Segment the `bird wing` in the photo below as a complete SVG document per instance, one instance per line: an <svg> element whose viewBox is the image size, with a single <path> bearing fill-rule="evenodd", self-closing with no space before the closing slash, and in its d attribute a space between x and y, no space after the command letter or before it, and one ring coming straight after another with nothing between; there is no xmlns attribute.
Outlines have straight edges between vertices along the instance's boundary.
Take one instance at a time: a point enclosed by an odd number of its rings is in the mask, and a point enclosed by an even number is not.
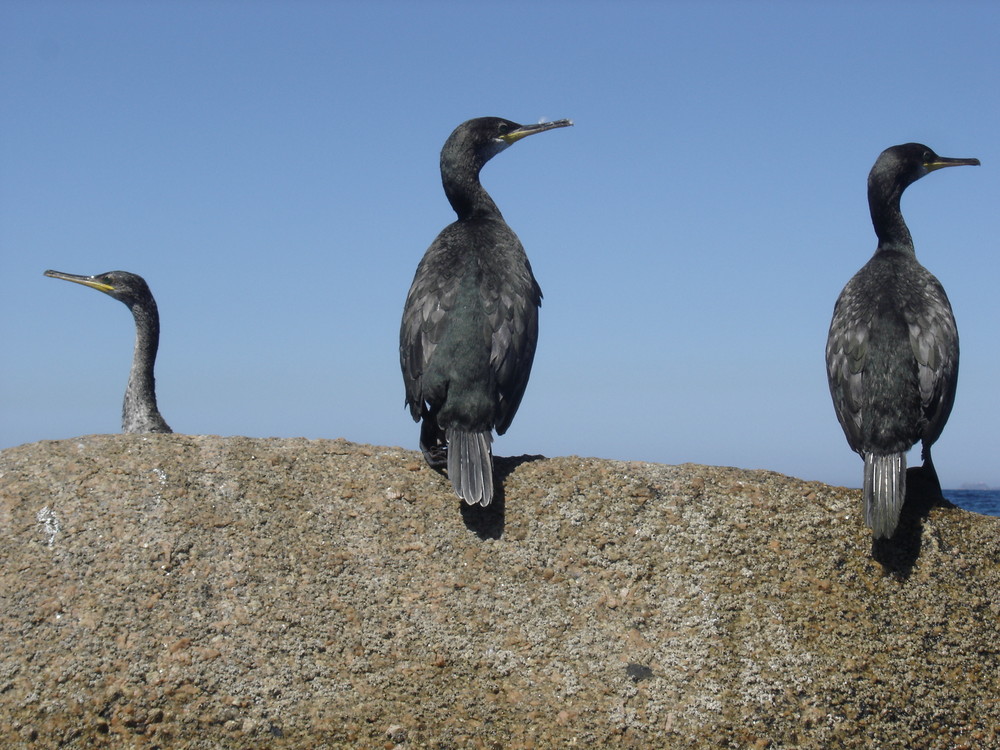
<svg viewBox="0 0 1000 750"><path fill-rule="evenodd" d="M490 364L494 374L498 394L495 428L499 435L505 432L516 414L529 378L538 337L538 309L541 303L542 293L525 258L524 263L506 267L504 283L497 287L490 286L484 290L483 303L491 333L491 351Z"/></svg>
<svg viewBox="0 0 1000 750"><path fill-rule="evenodd" d="M919 296L920 303L906 309L904 314L909 328L910 345L917 363L921 406L927 422L924 439L929 444L934 442L940 434L953 406L956 388L959 357L958 333L950 303L940 283L928 271L926 280Z"/></svg>
<svg viewBox="0 0 1000 750"><path fill-rule="evenodd" d="M423 374L443 334L448 313L454 307L459 287L455 266L448 262L442 262L438 256L428 253L419 265L405 303L400 334L400 360L406 391L406 403L415 422L421 418L425 402L443 400L443 395L438 399L424 391Z"/></svg>
<svg viewBox="0 0 1000 750"><path fill-rule="evenodd" d="M852 290L850 281L836 302L826 348L826 356L828 381L837 417L852 448L858 450L862 440L863 375L867 361L871 319L871 310L849 301L860 299Z"/></svg>

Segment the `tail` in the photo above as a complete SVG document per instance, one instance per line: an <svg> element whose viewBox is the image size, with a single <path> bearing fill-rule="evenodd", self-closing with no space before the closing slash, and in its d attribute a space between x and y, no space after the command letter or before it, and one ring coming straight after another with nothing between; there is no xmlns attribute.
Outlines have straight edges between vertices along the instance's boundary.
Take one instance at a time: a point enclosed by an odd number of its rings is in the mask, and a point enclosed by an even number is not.
<svg viewBox="0 0 1000 750"><path fill-rule="evenodd" d="M455 428L447 428L448 453L448 474L457 495L470 505L478 503L485 507L491 503L493 496L493 473L491 449L492 435L491 431L470 433L461 431Z"/></svg>
<svg viewBox="0 0 1000 750"><path fill-rule="evenodd" d="M865 522L872 530L874 538L891 537L897 526L906 490L906 454L901 452L887 455L864 454L864 480Z"/></svg>

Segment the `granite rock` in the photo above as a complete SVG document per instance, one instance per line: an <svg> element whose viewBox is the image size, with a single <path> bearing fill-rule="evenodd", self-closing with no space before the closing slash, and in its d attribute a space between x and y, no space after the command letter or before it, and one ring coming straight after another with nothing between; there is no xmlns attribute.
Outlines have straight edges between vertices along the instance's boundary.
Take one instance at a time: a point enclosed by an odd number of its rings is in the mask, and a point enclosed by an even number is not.
<svg viewBox="0 0 1000 750"><path fill-rule="evenodd" d="M765 472L692 465L673 466L571 457L498 459L503 492L491 508L465 508L416 452L330 440L111 435L25 445L0 452L0 747L224 748L544 748L548 747L821 748L979 748L1000 746L1000 520L930 503L909 507L897 538L874 549L861 517L859 492Z"/></svg>

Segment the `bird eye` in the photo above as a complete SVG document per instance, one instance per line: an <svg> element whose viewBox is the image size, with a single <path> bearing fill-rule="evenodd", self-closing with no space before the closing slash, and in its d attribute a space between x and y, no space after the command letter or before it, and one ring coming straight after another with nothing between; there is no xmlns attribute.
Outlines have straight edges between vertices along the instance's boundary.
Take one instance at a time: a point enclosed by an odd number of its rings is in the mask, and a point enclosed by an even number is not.
<svg viewBox="0 0 1000 750"><path fill-rule="evenodd" d="M505 135L509 130L509 126L505 123L500 123L498 127L498 135Z"/></svg>

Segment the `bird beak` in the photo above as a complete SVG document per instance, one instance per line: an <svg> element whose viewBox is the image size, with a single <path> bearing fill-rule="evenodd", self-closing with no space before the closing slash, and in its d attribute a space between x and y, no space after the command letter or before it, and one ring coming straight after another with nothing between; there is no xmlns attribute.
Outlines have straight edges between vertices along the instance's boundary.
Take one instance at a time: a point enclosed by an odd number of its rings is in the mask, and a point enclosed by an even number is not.
<svg viewBox="0 0 1000 750"><path fill-rule="evenodd" d="M48 277L66 280L93 288L106 293L114 291L114 287L105 283L97 281L91 276L85 276L65 273L52 270L45 270L44 275Z"/></svg>
<svg viewBox="0 0 1000 750"><path fill-rule="evenodd" d="M969 165L980 166L980 161L976 158L952 158L936 156L933 160L924 163L924 168L929 172L945 167L965 165Z"/></svg>
<svg viewBox="0 0 1000 750"><path fill-rule="evenodd" d="M573 124L572 120L565 119L529 125L525 125L498 137L509 146L524 137L556 128L572 126Z"/></svg>

